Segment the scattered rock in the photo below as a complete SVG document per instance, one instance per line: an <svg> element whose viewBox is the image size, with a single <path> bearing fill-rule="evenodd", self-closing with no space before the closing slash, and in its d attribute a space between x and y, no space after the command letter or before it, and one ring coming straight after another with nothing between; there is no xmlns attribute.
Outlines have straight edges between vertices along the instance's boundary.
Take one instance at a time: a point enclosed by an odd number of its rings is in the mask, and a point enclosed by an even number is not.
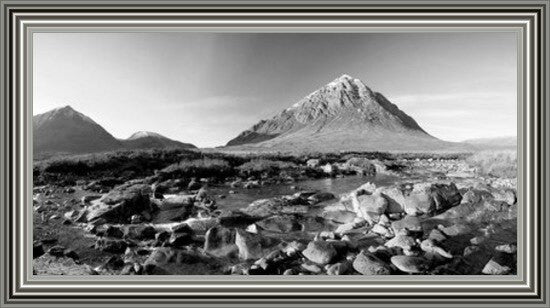
<svg viewBox="0 0 550 308"><path fill-rule="evenodd" d="M260 235L254 234L239 230L236 230L235 243L237 245L239 252L239 257L244 260L254 259L258 259L262 257L269 249L275 245L278 241L272 238L265 237Z"/></svg>
<svg viewBox="0 0 550 308"><path fill-rule="evenodd" d="M385 243L386 248L387 247L399 247L405 250L409 250L414 246L416 245L416 242L414 238L410 236L401 234L399 234L394 237Z"/></svg>
<svg viewBox="0 0 550 308"><path fill-rule="evenodd" d="M308 197L307 200L308 200L310 204L314 205L322 202L334 199L335 197L332 193L324 192L320 192Z"/></svg>
<svg viewBox="0 0 550 308"><path fill-rule="evenodd" d="M496 247L495 248L496 251L498 251L510 254L515 254L517 251L517 246L514 244L504 244Z"/></svg>
<svg viewBox="0 0 550 308"><path fill-rule="evenodd" d="M429 268L429 264L427 260L421 257L413 256L400 255L391 257L391 262L400 270L407 273L423 273Z"/></svg>
<svg viewBox="0 0 550 308"><path fill-rule="evenodd" d="M121 240L115 240L107 239L101 238L103 239L98 239L95 244L95 249L101 250L106 252L115 253L124 253L128 245L125 241Z"/></svg>
<svg viewBox="0 0 550 308"><path fill-rule="evenodd" d="M509 274L511 270L510 267L502 265L498 263L493 259L491 259L484 267L481 272L486 275L504 275Z"/></svg>
<svg viewBox="0 0 550 308"><path fill-rule="evenodd" d="M327 274L330 275L347 275L352 269L352 263L348 261L342 261L344 262L340 262L330 265L327 269Z"/></svg>
<svg viewBox="0 0 550 308"><path fill-rule="evenodd" d="M226 255L238 249L235 243L236 232L233 230L219 226L218 227L214 227L208 230L205 235L205 241L204 250L215 255Z"/></svg>
<svg viewBox="0 0 550 308"><path fill-rule="evenodd" d="M364 275L389 275L391 272L389 266L373 254L366 251L361 251L357 256L353 262L353 268L358 272Z"/></svg>
<svg viewBox="0 0 550 308"><path fill-rule="evenodd" d="M334 247L331 243L324 241L313 241L308 244L307 248L301 253L306 257L306 258L315 263L324 265L329 263L336 257L337 253L336 249Z"/></svg>

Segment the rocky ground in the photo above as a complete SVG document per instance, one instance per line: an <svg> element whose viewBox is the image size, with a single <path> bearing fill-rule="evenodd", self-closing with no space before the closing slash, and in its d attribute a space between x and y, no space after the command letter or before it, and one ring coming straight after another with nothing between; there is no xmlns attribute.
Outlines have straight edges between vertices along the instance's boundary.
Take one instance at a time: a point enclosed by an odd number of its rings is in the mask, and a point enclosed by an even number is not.
<svg viewBox="0 0 550 308"><path fill-rule="evenodd" d="M379 187L369 182L347 193L337 196L321 191L298 191L291 195L254 201L238 210L230 210L218 207L216 201L225 196L211 194L208 185L209 179L161 179L157 174L119 184L108 180L80 181L71 186L46 185L35 187L33 213L34 233L33 262L35 274L74 275L156 275L160 274L187 275L395 275L411 274L432 275L495 275L516 274L517 209L516 179L481 175L463 160L419 158L391 162L403 167L388 171L386 163L321 164L318 160L307 160L308 167L331 176L345 176L351 172L362 174L391 173L398 179L393 185ZM236 178L224 180L229 192L233 187L250 188L286 180L279 178Z"/></svg>

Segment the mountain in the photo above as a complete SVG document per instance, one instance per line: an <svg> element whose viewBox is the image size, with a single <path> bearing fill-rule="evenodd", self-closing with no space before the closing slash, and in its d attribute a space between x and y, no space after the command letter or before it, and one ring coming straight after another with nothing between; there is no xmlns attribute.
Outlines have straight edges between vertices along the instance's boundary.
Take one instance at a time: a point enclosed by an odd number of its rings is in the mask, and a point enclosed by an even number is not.
<svg viewBox="0 0 550 308"><path fill-rule="evenodd" d="M465 140L464 143L469 144L479 150L487 150L510 149L517 149L517 136L508 136L504 137L482 138Z"/></svg>
<svg viewBox="0 0 550 308"><path fill-rule="evenodd" d="M235 147L241 149L262 149L278 151L319 151L323 152L334 151L424 151L458 149L463 145L442 141L430 135L418 125L414 119L402 111L381 94L373 91L360 80L347 75L343 75L312 93L269 120L262 120L227 143L227 147Z"/></svg>
<svg viewBox="0 0 550 308"><path fill-rule="evenodd" d="M33 149L35 153L53 152L74 153L83 153L113 150L121 147L123 145L102 127L88 117L76 111L69 106L57 108L42 114L37 115L33 117Z"/></svg>
<svg viewBox="0 0 550 308"><path fill-rule="evenodd" d="M125 147L133 149L161 148L197 148L193 145L188 143L184 143L174 140L168 138L157 133L151 132L141 131L135 133L125 140L121 140Z"/></svg>
<svg viewBox="0 0 550 308"><path fill-rule="evenodd" d="M149 132L139 132L134 134L129 138L125 140L119 140L114 137L102 127L90 118L68 106L57 108L42 114L33 116L33 146L34 154L79 153L88 153L127 149L168 148L166 147L195 148L193 145L176 141L155 133Z"/></svg>

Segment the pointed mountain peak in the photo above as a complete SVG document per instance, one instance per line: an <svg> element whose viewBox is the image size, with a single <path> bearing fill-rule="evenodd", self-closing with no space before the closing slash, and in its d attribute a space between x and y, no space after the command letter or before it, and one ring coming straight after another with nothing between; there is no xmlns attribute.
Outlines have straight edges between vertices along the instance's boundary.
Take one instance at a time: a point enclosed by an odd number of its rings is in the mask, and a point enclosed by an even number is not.
<svg viewBox="0 0 550 308"><path fill-rule="evenodd" d="M333 140L334 136L353 136L354 141L347 145L348 149L359 148L358 143L363 148L374 148L374 144L384 147L384 140L393 136L412 136L430 140L434 139L421 128L415 120L406 114L388 100L381 94L373 91L365 85L362 81L347 74L343 74L327 84L319 88L269 120L261 121L228 142L228 146L254 143L269 144L299 144L312 138L337 145L346 140ZM322 149L322 141L317 145Z"/></svg>
<svg viewBox="0 0 550 308"><path fill-rule="evenodd" d="M153 137L158 138L167 138L159 134L154 132L146 131L138 131L130 136L128 139L129 140L133 140L141 138Z"/></svg>
<svg viewBox="0 0 550 308"><path fill-rule="evenodd" d="M67 119L77 119L82 120L86 122L93 123L95 124L95 121L80 112L77 111L69 105L64 105L66 106L59 107L46 112L41 114L36 115L33 117L34 121L41 122L48 121L52 121L56 119L62 118Z"/></svg>

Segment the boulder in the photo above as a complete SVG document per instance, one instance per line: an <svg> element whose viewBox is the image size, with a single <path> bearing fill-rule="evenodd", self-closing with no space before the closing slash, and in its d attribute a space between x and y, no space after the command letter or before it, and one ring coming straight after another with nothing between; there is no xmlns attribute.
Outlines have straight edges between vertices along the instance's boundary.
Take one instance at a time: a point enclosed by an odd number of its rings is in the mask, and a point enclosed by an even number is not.
<svg viewBox="0 0 550 308"><path fill-rule="evenodd" d="M376 190L376 192L381 194L387 201L387 206L386 213L390 214L393 213L404 213L405 196L400 188L393 186L389 187L382 187Z"/></svg>
<svg viewBox="0 0 550 308"><path fill-rule="evenodd" d="M501 189L503 190L498 190L493 192L492 195L493 195L495 200L497 201L501 201L505 202L509 205L513 205L517 203L517 198L515 190L509 189Z"/></svg>
<svg viewBox="0 0 550 308"><path fill-rule="evenodd" d="M467 225L458 223L450 226L446 227L442 225L438 225L438 229L443 232L446 236L452 237L454 236L468 234L472 232L471 228Z"/></svg>
<svg viewBox="0 0 550 308"><path fill-rule="evenodd" d="M405 250L408 250L412 247L416 245L416 242L414 238L410 236L401 234L399 234L394 237L385 243L385 246L390 248L395 247L399 247Z"/></svg>
<svg viewBox="0 0 550 308"><path fill-rule="evenodd" d="M338 210L334 211L327 211L323 212L322 217L327 220L337 223L342 224L349 223L353 222L357 215L355 212L343 210Z"/></svg>
<svg viewBox="0 0 550 308"><path fill-rule="evenodd" d="M107 237L118 238L122 238L124 234L124 233L119 227L113 226L108 226L103 235L103 236Z"/></svg>
<svg viewBox="0 0 550 308"><path fill-rule="evenodd" d="M310 204L314 205L322 202L334 199L335 197L332 193L326 192L320 192L308 197L307 200L308 200Z"/></svg>
<svg viewBox="0 0 550 308"><path fill-rule="evenodd" d="M465 203L476 204L486 200L489 200L494 199L493 195L489 192L485 190L481 190L470 188L472 189L468 189L463 195L463 199L462 197L461 203Z"/></svg>
<svg viewBox="0 0 550 308"><path fill-rule="evenodd" d="M517 245L513 243L509 244L505 244L496 246L495 249L497 251L506 253L510 254L514 254L517 253Z"/></svg>
<svg viewBox="0 0 550 308"><path fill-rule="evenodd" d="M301 253L306 257L306 258L315 263L324 265L329 263L337 256L337 252L333 245L326 241L313 241L308 244L307 248Z"/></svg>
<svg viewBox="0 0 550 308"><path fill-rule="evenodd" d="M235 243L236 233L234 229L230 229L218 226L219 227L214 227L208 230L205 235L205 241L204 250L209 253L216 255L226 255L238 249Z"/></svg>
<svg viewBox="0 0 550 308"><path fill-rule="evenodd" d="M484 267L481 272L486 275L505 275L509 273L510 273L511 269L510 267L503 265L500 264L493 259L491 259Z"/></svg>
<svg viewBox="0 0 550 308"><path fill-rule="evenodd" d="M422 227L421 222L419 218L415 216L405 216L405 217L399 220L394 221L390 224L395 234L399 233L403 230L405 230L413 232L420 232L422 231Z"/></svg>
<svg viewBox="0 0 550 308"><path fill-rule="evenodd" d="M399 270L408 273L424 273L430 266L429 262L425 258L416 256L399 255L391 257L392 264L396 266Z"/></svg>
<svg viewBox="0 0 550 308"><path fill-rule="evenodd" d="M352 264L351 262L346 260L347 261L340 262L330 265L327 269L327 274L330 275L344 275L349 274L352 270Z"/></svg>
<svg viewBox="0 0 550 308"><path fill-rule="evenodd" d="M355 270L363 275L387 275L391 274L390 268L387 264L371 253L366 251L361 251L354 260L352 265Z"/></svg>
<svg viewBox="0 0 550 308"><path fill-rule="evenodd" d="M239 252L239 257L244 260L254 259L258 259L269 252L269 248L270 249L279 242L278 240L260 235L248 233L248 232L237 229L236 231L235 242L238 248Z"/></svg>
<svg viewBox="0 0 550 308"><path fill-rule="evenodd" d="M385 237L390 238L394 236L395 235L391 230L384 226L379 224L375 224L372 228L371 230L372 232Z"/></svg>
<svg viewBox="0 0 550 308"><path fill-rule="evenodd" d="M220 220L217 218L208 217L206 218L189 218L183 222L187 225L188 225L191 230L196 234L204 234L210 229L220 224Z"/></svg>
<svg viewBox="0 0 550 308"><path fill-rule="evenodd" d="M101 238L103 239L98 239L95 244L95 249L96 249L107 252L114 253L124 253L124 252L128 246L128 245L125 241L121 240L113 240L107 239Z"/></svg>
<svg viewBox="0 0 550 308"><path fill-rule="evenodd" d="M91 206L88 208L87 219L88 222L101 218L110 223L127 223L132 215L142 213L140 212L150 210L150 201L148 193L150 191L150 187L144 184L130 185L125 184L115 188L105 196L101 198L99 203Z"/></svg>
<svg viewBox="0 0 550 308"><path fill-rule="evenodd" d="M151 226L141 225L131 225L124 228L124 238L127 238L141 240L149 240L154 239L156 234L156 230L155 228Z"/></svg>
<svg viewBox="0 0 550 308"><path fill-rule="evenodd" d="M425 252L443 257L443 258L447 258L449 259L453 258L452 254L451 254L445 250L441 247L435 244L433 240L427 239L423 241L422 241L420 245L420 248Z"/></svg>
<svg viewBox="0 0 550 308"><path fill-rule="evenodd" d="M193 241L193 237L191 234L183 233L173 233L170 237L168 241L169 245L173 246L174 247L182 247L191 244Z"/></svg>
<svg viewBox="0 0 550 308"><path fill-rule="evenodd" d="M439 183L435 184L427 183L420 183L414 185L413 189L408 196L405 196L404 211L410 215L421 215L425 214L431 216L435 215L455 206L459 205L462 199L462 196L454 183L447 184Z"/></svg>
<svg viewBox="0 0 550 308"><path fill-rule="evenodd" d="M159 210L164 211L162 210L176 209L188 207L194 206L193 205L195 201L195 196L193 195L170 195L162 200L162 202L159 208Z"/></svg>

